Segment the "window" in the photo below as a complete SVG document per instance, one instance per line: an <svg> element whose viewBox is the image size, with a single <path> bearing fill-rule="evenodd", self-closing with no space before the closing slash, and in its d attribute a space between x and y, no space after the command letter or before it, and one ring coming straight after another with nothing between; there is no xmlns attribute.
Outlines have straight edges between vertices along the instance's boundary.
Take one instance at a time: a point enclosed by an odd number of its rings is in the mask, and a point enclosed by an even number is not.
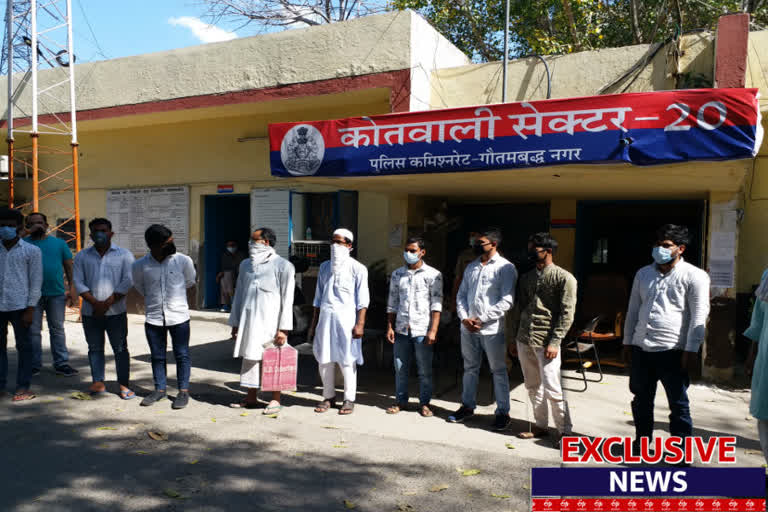
<svg viewBox="0 0 768 512"><path fill-rule="evenodd" d="M595 241L595 245L592 257L592 264L608 264L608 238L602 238Z"/></svg>

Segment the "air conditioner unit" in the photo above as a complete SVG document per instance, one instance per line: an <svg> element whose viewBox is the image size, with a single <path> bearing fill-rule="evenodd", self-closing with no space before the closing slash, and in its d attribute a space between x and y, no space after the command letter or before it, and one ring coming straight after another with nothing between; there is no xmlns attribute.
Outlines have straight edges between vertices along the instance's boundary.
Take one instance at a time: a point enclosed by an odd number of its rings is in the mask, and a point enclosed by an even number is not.
<svg viewBox="0 0 768 512"><path fill-rule="evenodd" d="M8 180L9 165L8 164L8 155L0 155L0 180Z"/></svg>

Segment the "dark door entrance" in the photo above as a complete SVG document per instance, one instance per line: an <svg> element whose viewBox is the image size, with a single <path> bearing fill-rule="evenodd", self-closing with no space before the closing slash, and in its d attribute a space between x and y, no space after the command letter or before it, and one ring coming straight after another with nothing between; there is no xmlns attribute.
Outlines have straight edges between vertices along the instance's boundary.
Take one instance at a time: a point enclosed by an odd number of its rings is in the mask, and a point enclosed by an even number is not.
<svg viewBox="0 0 768 512"><path fill-rule="evenodd" d="M231 239L237 241L240 250L247 252L247 245L250 234L250 197L245 194L214 196L205 196L204 203L204 293L204 308L217 308L219 304L219 289L216 280L216 275L220 270L221 255L224 250L226 241Z"/></svg>

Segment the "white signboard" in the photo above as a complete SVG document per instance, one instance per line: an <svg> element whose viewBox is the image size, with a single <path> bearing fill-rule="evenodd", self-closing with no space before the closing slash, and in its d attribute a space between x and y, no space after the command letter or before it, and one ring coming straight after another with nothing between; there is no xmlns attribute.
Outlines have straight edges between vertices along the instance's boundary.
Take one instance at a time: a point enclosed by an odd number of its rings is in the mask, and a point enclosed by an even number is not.
<svg viewBox="0 0 768 512"><path fill-rule="evenodd" d="M112 222L114 234L113 243L125 248L138 255L146 253L147 247L144 238L144 232L152 224L163 224L173 232L174 241L178 251L185 254L189 254L189 189L185 186L126 189L107 191L107 201L106 206L107 218Z"/></svg>
<svg viewBox="0 0 768 512"><path fill-rule="evenodd" d="M277 238L276 251L279 255L285 258L289 258L290 234L290 191L286 190L262 189L253 189L251 193L251 225L253 230L262 227L271 228L275 233Z"/></svg>

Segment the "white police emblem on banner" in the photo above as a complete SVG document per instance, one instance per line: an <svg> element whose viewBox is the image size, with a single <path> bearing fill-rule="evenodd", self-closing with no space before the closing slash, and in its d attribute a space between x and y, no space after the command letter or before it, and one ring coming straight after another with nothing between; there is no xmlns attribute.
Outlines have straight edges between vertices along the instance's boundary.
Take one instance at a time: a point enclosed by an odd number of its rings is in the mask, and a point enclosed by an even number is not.
<svg viewBox="0 0 768 512"><path fill-rule="evenodd" d="M293 176L305 176L314 175L318 170L323 160L325 149L324 140L319 130L310 125L303 124L292 127L283 138L281 145L281 160L287 171Z"/></svg>

